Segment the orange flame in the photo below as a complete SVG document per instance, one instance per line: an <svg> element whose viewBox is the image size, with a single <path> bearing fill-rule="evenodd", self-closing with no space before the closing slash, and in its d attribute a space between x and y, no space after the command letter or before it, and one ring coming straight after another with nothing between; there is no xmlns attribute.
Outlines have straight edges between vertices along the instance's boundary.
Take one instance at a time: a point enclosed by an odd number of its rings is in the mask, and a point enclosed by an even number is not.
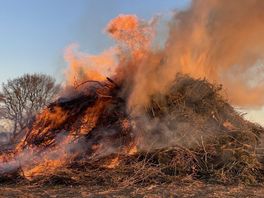
<svg viewBox="0 0 264 198"><path fill-rule="evenodd" d="M135 155L138 151L137 145L133 145L128 151L128 155Z"/></svg>
<svg viewBox="0 0 264 198"><path fill-rule="evenodd" d="M106 51L99 55L91 55L83 53L77 51L78 47L77 45L73 44L66 49L64 58L68 62L69 66L69 67L66 72L67 82L67 84L72 85L83 82L83 81L90 80L104 81L106 77L106 76L110 76L114 74L115 69L116 65L116 60L115 56L117 53L115 48L112 48Z"/></svg>
<svg viewBox="0 0 264 198"><path fill-rule="evenodd" d="M122 48L123 47L128 48L128 50L130 50L132 56L135 58L139 59L143 57L146 52L150 47L153 35L153 29L149 26L139 21L139 20L136 16L132 15L120 15L114 19L108 24L107 28L107 32L117 41L118 41Z"/></svg>
<svg viewBox="0 0 264 198"><path fill-rule="evenodd" d="M105 167L109 169L113 169L117 167L118 165L119 167L120 161L120 160L118 156L114 158L109 162L109 163L104 166Z"/></svg>

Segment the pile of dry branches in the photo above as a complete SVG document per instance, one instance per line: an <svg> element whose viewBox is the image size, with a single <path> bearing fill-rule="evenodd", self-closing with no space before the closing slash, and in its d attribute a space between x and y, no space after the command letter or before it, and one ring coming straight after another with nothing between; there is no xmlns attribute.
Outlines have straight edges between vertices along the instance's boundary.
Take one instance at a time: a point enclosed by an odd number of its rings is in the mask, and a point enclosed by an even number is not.
<svg viewBox="0 0 264 198"><path fill-rule="evenodd" d="M166 94L153 95L151 105L147 106L143 115L148 121L143 126L139 121L140 129L135 133L129 123L127 127L122 126L124 121L132 122L126 111L126 101L119 97L120 87L114 84L105 88L84 94L69 100L64 99L52 104L48 108L49 116L45 117L47 112L41 113L28 129L27 133L19 149L34 145L45 149L56 144L55 138L58 133L67 132L85 141L86 149L82 154L76 155L60 168L55 171L35 177L29 182L42 183L71 184L86 184L98 186L122 186L170 183L187 176L191 178L217 182L230 183L238 182L251 183L263 182L264 176L263 159L256 154L256 150L260 144L264 130L261 126L248 122L223 99L220 86L213 85L204 80L195 80L187 76L178 75L174 83ZM0 181L9 181L26 182L17 169L13 174L2 175ZM106 147L111 145L112 152L106 152L94 157L94 147L107 141ZM58 111L58 106L64 113L60 122L49 113ZM136 143L138 151L132 155L125 151ZM147 124L156 125L150 129ZM116 161L114 166L108 165Z"/></svg>

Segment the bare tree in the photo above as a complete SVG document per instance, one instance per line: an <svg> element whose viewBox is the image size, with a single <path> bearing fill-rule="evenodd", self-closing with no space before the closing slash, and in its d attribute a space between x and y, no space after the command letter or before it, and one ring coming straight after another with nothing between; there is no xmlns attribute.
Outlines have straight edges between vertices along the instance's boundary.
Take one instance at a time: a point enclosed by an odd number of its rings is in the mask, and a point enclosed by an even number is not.
<svg viewBox="0 0 264 198"><path fill-rule="evenodd" d="M51 101L59 91L59 85L56 84L55 79L47 75L41 74L26 74L21 77L16 78L8 81L2 84L2 93L0 93L0 104L1 102L0 111L0 116L5 119L11 120L13 123L13 132L14 136L23 128L28 125L33 116L49 103L52 102Z"/></svg>

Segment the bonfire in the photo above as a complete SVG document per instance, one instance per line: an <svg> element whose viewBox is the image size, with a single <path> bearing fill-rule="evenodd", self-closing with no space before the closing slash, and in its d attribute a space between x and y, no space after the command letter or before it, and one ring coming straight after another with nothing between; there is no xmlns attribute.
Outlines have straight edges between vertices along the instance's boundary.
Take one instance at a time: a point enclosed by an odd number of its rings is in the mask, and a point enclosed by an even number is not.
<svg viewBox="0 0 264 198"><path fill-rule="evenodd" d="M195 179L210 179L215 181L228 182L242 181L251 183L263 181L263 165L256 152L261 136L264 131L262 127L245 120L220 96L221 86L212 85L205 80L195 80L188 76L179 74L167 93L163 95L154 95L149 106L144 111L141 118L130 116L126 111L127 99L122 97L122 84L118 84L109 78L102 82L92 81L85 82L75 87L74 96L67 98L60 98L51 104L39 114L35 118L31 125L25 130L23 139L19 143L14 150L0 156L3 162L0 168L2 181L27 180L34 182L91 183L95 185L126 185L135 184L172 182L177 178L189 175Z"/></svg>
<svg viewBox="0 0 264 198"><path fill-rule="evenodd" d="M222 32L226 18L220 18L232 13L232 2L230 6L230 11L218 14L226 4L219 1L219 10L215 10L215 4L204 6L204 1L197 1L187 10L175 15L179 22L174 24L164 49L152 50L155 20L148 22L140 20L135 16L121 15L109 23L106 30L116 42L116 46L97 56L88 55L79 52L74 44L66 50L65 57L69 64L69 68L66 72L66 81L60 97L36 115L31 123L20 133L24 135L14 148L0 153L0 182L17 182L69 184L86 184L97 186L121 186L172 183L180 178L227 183L263 183L264 175L263 156L258 155L258 149L263 143L264 128L257 124L249 122L230 105L229 96L234 104L242 105L241 96L248 106L255 102L262 104L263 94L259 86L248 87L244 71L250 68L250 60L246 60L241 70L234 67L241 62L233 62L241 58L244 62L244 47L252 47L254 39L249 40L247 31L232 49L237 51L227 56L230 41L238 38L224 40L241 29L227 28ZM239 83L235 82L231 77L235 70ZM225 97L223 87L229 88L229 95ZM258 23L254 27L262 38L262 31L257 31ZM251 95L244 90L257 91ZM237 19L231 17L233 23L238 24ZM249 16L242 14L236 16L244 16L247 21ZM242 45L241 39L249 42ZM219 23L213 24L214 20L218 19ZM217 13L212 15L210 8ZM214 83L223 81L223 85Z"/></svg>

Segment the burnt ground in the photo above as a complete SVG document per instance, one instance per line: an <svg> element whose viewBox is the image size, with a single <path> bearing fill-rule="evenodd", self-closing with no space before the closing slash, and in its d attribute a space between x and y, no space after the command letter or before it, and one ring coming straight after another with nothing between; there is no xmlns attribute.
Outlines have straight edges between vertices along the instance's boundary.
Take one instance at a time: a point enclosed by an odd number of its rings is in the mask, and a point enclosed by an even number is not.
<svg viewBox="0 0 264 198"><path fill-rule="evenodd" d="M137 187L131 187L116 189L102 189L102 187L95 188L91 188L88 186L36 186L14 185L4 185L0 186L0 197L30 197L34 198L41 197L139 197L149 197L153 198L158 197L198 197L196 198L205 197L237 197L241 198L252 197L264 197L264 186L255 186L233 185L228 186L216 184L208 184L198 181L193 181L191 182L185 182L163 185L150 185L150 186L135 188Z"/></svg>

